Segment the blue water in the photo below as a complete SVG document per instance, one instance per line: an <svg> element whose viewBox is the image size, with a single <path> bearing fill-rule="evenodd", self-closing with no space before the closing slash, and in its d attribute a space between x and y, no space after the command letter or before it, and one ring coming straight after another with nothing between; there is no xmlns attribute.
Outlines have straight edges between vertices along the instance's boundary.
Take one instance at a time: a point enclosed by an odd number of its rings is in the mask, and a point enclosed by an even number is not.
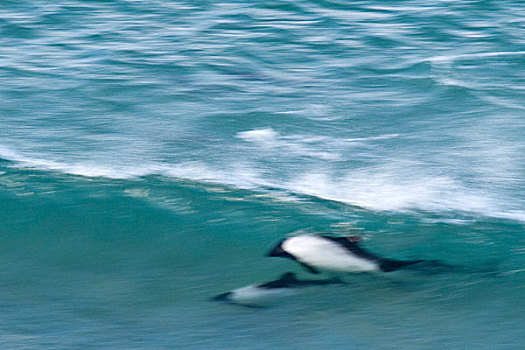
<svg viewBox="0 0 525 350"><path fill-rule="evenodd" d="M5 1L0 2L0 218L0 347L4 349L517 349L525 347L525 65L525 5L519 0L483 1L259 1ZM269 281L290 270L312 279L292 261L263 257L270 248L285 236L318 231L342 234L361 232L367 249L391 258L436 259L455 267L449 271L382 276L359 275L343 276L349 285L312 288L261 310L211 302L208 297L253 283Z"/></svg>

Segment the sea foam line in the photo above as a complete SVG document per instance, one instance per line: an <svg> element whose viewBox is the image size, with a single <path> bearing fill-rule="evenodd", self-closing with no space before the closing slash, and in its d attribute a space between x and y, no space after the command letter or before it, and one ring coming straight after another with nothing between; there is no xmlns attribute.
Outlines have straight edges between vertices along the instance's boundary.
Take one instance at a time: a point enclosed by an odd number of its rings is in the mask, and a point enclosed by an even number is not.
<svg viewBox="0 0 525 350"><path fill-rule="evenodd" d="M460 54L452 55L448 55L436 56L424 59L421 61L432 62L446 62L453 61L461 59L476 58L494 57L501 56L510 56L525 55L525 51L516 51L514 52L496 52L474 53Z"/></svg>
<svg viewBox="0 0 525 350"><path fill-rule="evenodd" d="M0 157L14 162L14 167L57 171L73 175L89 177L101 177L113 179L135 179L150 175L161 175L169 178L219 184L235 188L266 192L276 197L293 194L310 196L379 211L406 212L416 210L439 212L451 212L474 213L484 216L525 222L525 211L507 206L488 194L463 187L448 177L425 175L409 175L397 172L396 168L383 167L366 171L361 170L351 171L342 177L326 171L306 171L302 174L285 180L276 181L263 174L252 165L247 163L230 164L224 169L214 168L200 162L188 162L176 164L158 163L141 164L141 167L131 166L103 166L99 164L81 163L71 164L25 156L8 148L0 147Z"/></svg>
<svg viewBox="0 0 525 350"><path fill-rule="evenodd" d="M267 150L275 150L280 152L285 151L300 156L304 156L323 159L324 160L338 160L341 158L337 153L318 151L316 147L312 147L312 144L323 140L323 137L305 138L296 136L292 137L283 136L279 133L271 128L263 128L236 133L237 138L254 144Z"/></svg>
<svg viewBox="0 0 525 350"><path fill-rule="evenodd" d="M237 133L236 137L246 142L251 143L267 151L286 152L294 155L314 158L318 158L329 161L336 161L342 159L339 146L351 146L357 143L395 138L399 137L399 134L390 134L366 137L358 138L346 138L342 139L323 136L292 135L292 136L283 135L269 127L268 128L256 129ZM332 150L330 151L319 151L319 149Z"/></svg>

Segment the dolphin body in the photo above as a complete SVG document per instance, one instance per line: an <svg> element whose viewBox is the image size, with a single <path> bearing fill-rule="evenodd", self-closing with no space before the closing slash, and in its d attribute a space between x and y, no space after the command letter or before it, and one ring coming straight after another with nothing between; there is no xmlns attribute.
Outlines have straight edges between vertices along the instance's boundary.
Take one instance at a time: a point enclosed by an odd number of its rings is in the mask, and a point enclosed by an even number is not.
<svg viewBox="0 0 525 350"><path fill-rule="evenodd" d="M212 301L220 301L252 307L257 307L256 303L276 297L295 294L296 289L313 286L318 286L340 284L346 284L338 278L313 280L309 279L305 280L298 279L294 273L289 272L282 275L277 279L261 284L253 284L224 293L218 295L210 299Z"/></svg>
<svg viewBox="0 0 525 350"><path fill-rule="evenodd" d="M354 273L367 272L389 272L397 270L407 266L423 262L424 260L396 260L383 258L365 250L359 245L360 237L356 236L342 237L336 237L321 235L301 235L284 239L280 242L269 252L267 256L289 258L296 261L310 272L316 274L323 270Z"/></svg>

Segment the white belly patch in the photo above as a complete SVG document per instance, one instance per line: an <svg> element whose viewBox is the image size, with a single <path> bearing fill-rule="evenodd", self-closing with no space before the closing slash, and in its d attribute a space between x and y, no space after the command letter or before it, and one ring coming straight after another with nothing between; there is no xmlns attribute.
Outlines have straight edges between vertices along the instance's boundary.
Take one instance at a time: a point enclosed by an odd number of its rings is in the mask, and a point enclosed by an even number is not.
<svg viewBox="0 0 525 350"><path fill-rule="evenodd" d="M379 267L377 263L361 257L357 256L348 250L334 242L321 237L313 236L297 236L289 239L283 242L283 249L292 255L301 262L317 268L336 271L355 272L365 272L378 271Z"/></svg>

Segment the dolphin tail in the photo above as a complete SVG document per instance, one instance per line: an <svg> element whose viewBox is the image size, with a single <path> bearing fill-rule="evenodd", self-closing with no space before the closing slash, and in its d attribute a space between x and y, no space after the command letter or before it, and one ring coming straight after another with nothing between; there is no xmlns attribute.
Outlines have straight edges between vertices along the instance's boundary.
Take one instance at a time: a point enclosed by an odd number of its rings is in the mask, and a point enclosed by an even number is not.
<svg viewBox="0 0 525 350"><path fill-rule="evenodd" d="M426 261L424 260L413 260L409 261L391 260L386 259L381 261L380 265L380 269L384 272L389 272L397 270L402 268L408 266L420 263Z"/></svg>
<svg viewBox="0 0 525 350"><path fill-rule="evenodd" d="M341 277L334 277L327 281L331 284L342 285L348 285L348 283L340 278Z"/></svg>

